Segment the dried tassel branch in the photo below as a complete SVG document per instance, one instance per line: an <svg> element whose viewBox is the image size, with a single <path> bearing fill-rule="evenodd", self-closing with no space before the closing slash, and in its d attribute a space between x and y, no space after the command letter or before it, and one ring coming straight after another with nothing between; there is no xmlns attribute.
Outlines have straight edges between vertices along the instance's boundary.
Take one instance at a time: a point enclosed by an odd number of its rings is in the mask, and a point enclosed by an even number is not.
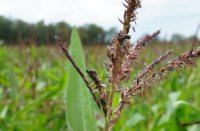
<svg viewBox="0 0 200 131"><path fill-rule="evenodd" d="M124 61L124 63L122 63L121 67L121 71L119 77L120 80L122 80L128 77L130 71L132 71L131 64L132 66L133 61L135 61L138 57L138 55L139 51L143 50L143 49L147 42L148 42L159 35L160 34L160 30L159 30L155 32L151 35L147 35L142 39L137 41L137 42L134 47L131 48L128 53Z"/></svg>
<svg viewBox="0 0 200 131"><path fill-rule="evenodd" d="M130 87L128 91L124 91L122 94L121 98L120 103L116 108L114 112L115 113L115 117L111 120L111 124L114 125L119 118L121 113L125 106L126 105L130 103L130 99L134 96L138 96L139 93L141 93L141 89L144 89L148 87L152 87L152 81L156 79L157 77L157 80L162 80L164 74L165 76L165 73L174 71L187 66L195 66L195 60L200 57L200 48L197 49L197 50L184 53L181 55L175 58L166 64L164 68L162 68L157 72L153 73L149 78L144 80L144 81L141 80L149 71L153 69L155 65L156 65L162 61L167 58L167 56L171 54L171 51L168 52L164 55L155 60L149 65L140 73L136 79L136 80L132 86L133 87Z"/></svg>
<svg viewBox="0 0 200 131"><path fill-rule="evenodd" d="M157 72L153 73L147 80L149 81L153 81L154 79L159 78L162 80L164 73L169 72L171 72L178 69L183 68L187 66L196 66L196 64L195 60L200 57L200 47L194 51L192 50L189 52L184 53L181 55L175 58L167 63L164 68L162 68Z"/></svg>
<svg viewBox="0 0 200 131"><path fill-rule="evenodd" d="M195 60L200 57L200 48L196 49L198 50L188 52L181 55L168 62L165 67L160 69L159 71L152 74L149 78L142 81L142 78L151 70L158 64L169 56L169 55L173 52L169 51L164 55L155 60L149 65L144 69L142 71L138 76L135 81L133 85L129 89L128 91L124 91L122 94L121 98L120 103L116 108L114 112L115 113L115 117L111 120L111 124L113 124L114 125L119 118L121 113L125 106L126 105L130 103L130 99L134 96L136 95L137 96L140 92L141 94L141 89L144 89L148 87L152 87L152 81L158 78L162 80L163 76L165 73L174 71L187 66L195 66Z"/></svg>
<svg viewBox="0 0 200 131"><path fill-rule="evenodd" d="M124 19L123 21L119 19L120 23L124 24L123 25L123 30L118 33L117 36L115 36L111 42L111 44L107 49L107 55L109 59L106 63L107 68L110 73L109 76L109 81L111 88L109 95L107 109L108 109L108 113L106 119L106 125L105 130L108 131L112 129L112 126L110 126L110 121L113 115L112 103L115 91L119 88L121 80L118 78L120 77L122 68L121 68L124 61L124 59L128 53L130 46L131 46L130 41L130 37L128 34L131 26L130 22L135 22L136 18L136 9L141 7L140 2L140 0L125 0L126 4L123 5L127 8L126 9L124 13Z"/></svg>
<svg viewBox="0 0 200 131"><path fill-rule="evenodd" d="M171 51L167 51L164 55L159 57L152 62L152 63L148 65L143 69L141 73L138 73L140 74L136 77L135 84L139 83L145 75L149 73L154 67L162 61L166 59L168 56L172 54L172 49Z"/></svg>
<svg viewBox="0 0 200 131"><path fill-rule="evenodd" d="M136 9L141 8L141 4L140 0L125 0L126 3L123 3L123 4L126 9L124 13L124 18L123 22L120 23L123 23L123 31L126 33L124 34L128 34L131 26L131 24L129 23L134 22L136 23L136 13L137 15Z"/></svg>
<svg viewBox="0 0 200 131"><path fill-rule="evenodd" d="M93 81L95 83L97 90L98 88L98 93L100 97L100 102L103 109L104 114L106 117L107 113L107 97L108 99L107 92L102 88L104 88L107 86L103 84L102 85L99 78L98 77L96 72L94 71L87 70L86 73L87 71L87 73Z"/></svg>
<svg viewBox="0 0 200 131"><path fill-rule="evenodd" d="M111 122L113 125L120 116L121 111L123 110L126 104L129 104L129 102L132 97L132 96L137 95L138 95L138 90L140 90L144 88L146 86L150 86L146 83L141 83L139 82L143 80L141 79L157 65L164 60L171 54L172 54L172 51L167 51L164 55L159 57L152 62L152 63L148 65L143 69L141 73L139 73L137 77L136 78L136 79L131 87L126 91L122 92L121 99L118 106L116 108L114 112L115 113L115 117L114 117ZM140 94L140 91L139 92Z"/></svg>

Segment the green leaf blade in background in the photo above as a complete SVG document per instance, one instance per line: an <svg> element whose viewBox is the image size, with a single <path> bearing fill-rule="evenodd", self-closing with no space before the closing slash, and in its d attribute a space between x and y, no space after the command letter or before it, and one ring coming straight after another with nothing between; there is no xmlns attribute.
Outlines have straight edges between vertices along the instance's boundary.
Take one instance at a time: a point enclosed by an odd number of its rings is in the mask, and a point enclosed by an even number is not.
<svg viewBox="0 0 200 131"><path fill-rule="evenodd" d="M127 119L126 125L131 128L132 127L133 127L139 123L145 120L145 118L142 114L138 113L135 113L128 121Z"/></svg>
<svg viewBox="0 0 200 131"><path fill-rule="evenodd" d="M68 70L69 75L67 83L66 96L66 113L67 125L74 131L93 131L97 130L96 122L94 112L94 107L92 98L90 93L84 82L78 73L71 64L72 63L68 63ZM80 39L77 30L74 28L72 31L70 42L69 51L73 59L84 74L86 70L86 66L85 59Z"/></svg>

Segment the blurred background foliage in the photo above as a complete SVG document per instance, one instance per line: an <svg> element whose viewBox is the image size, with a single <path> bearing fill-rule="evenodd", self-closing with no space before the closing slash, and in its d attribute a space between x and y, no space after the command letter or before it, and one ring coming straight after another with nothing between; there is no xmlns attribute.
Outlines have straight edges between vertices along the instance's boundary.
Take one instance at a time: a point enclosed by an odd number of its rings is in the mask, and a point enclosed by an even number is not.
<svg viewBox="0 0 200 131"><path fill-rule="evenodd" d="M65 110L64 95L68 73L66 66L67 61L59 48L55 44L54 36L57 35L68 43L72 26L64 22L46 25L43 20L37 23L28 23L21 20L12 20L0 15L0 131L19 131L52 130L66 130L67 128L65 117ZM143 98L137 97L133 99L132 104L122 113L121 118L114 127L114 131L158 131L182 131L186 130L193 131L200 131L200 126L197 124L185 127L180 126L180 123L184 123L200 121L200 91L199 87L200 83L200 61L197 61L197 67L184 69L174 73L166 77L166 81L159 83L153 88L148 90ZM103 62L106 61L106 50L105 45L108 44L118 29L112 28L106 30L99 26L94 24L89 24L78 27L79 33L83 44L87 62L87 69L95 69L98 73L102 81L106 83L107 72ZM147 48L140 54L141 56L137 63L133 65L135 69L135 73L139 72L145 66L143 63L149 63L169 49L174 49L174 57L184 52L199 46L199 40L196 36L184 37L179 34L174 34L170 40L157 38L148 43ZM103 122L97 110L96 116L100 130ZM119 100L120 94L115 96L114 104ZM130 77L129 85L131 85L135 74Z"/></svg>
<svg viewBox="0 0 200 131"><path fill-rule="evenodd" d="M66 66L67 61L60 49L52 45L44 46L27 46L21 45L17 46L9 45L10 46L2 45L0 47L0 131L9 131L40 130L66 130L67 126L65 120L65 110L64 95L68 73ZM121 118L114 127L114 131L144 131L148 130L152 131L169 130L185 130L196 131L200 130L199 124L185 127L179 126L179 123L184 123L198 121L200 120L200 91L199 87L200 83L200 61L197 62L197 67L193 69L182 70L178 73L176 72L166 77L166 81L159 83L154 87L146 92L146 94L143 98L137 97L132 100L132 106L130 106L122 113ZM139 72L144 67L143 62L149 63L159 55L172 48L175 50L174 55L175 56L191 48L191 44L187 43L188 42L177 44L163 44L153 41L149 43L139 59L137 64L134 64L135 72ZM104 66L104 62L106 59L106 51L104 46L96 45L94 46L84 46L84 49L87 61L87 68L92 69L96 69L101 79L106 83L107 72ZM102 119L97 111L97 115L98 125L101 130L102 127ZM115 101L119 100L120 94L115 96ZM129 84L132 84L133 75L131 75Z"/></svg>

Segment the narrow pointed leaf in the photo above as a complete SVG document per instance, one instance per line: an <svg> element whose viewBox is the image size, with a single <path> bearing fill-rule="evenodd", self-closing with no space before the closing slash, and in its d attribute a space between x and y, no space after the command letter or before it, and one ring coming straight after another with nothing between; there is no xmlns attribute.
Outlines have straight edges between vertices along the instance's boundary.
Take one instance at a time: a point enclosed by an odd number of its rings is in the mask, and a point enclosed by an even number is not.
<svg viewBox="0 0 200 131"><path fill-rule="evenodd" d="M94 105L92 97L89 91L84 82L80 76L71 64L72 63L68 63L68 71L69 75L67 84L66 95L66 112L67 124L71 130L76 131L95 131L97 130L95 117L94 112ZM86 69L85 59L83 51L78 33L76 29L74 28L71 35L71 41L69 48L69 52L76 63L83 73L85 73Z"/></svg>

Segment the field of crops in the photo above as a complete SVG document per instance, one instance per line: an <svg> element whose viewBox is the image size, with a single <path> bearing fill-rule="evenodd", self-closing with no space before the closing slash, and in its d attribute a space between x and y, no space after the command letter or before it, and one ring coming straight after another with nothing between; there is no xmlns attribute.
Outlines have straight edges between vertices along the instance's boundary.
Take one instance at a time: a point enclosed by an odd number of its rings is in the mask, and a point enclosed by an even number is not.
<svg viewBox="0 0 200 131"><path fill-rule="evenodd" d="M67 129L65 114L65 106L64 97L66 85L67 85L68 71L66 67L67 63L67 60L57 45L53 46L43 46L39 47L31 46L27 47L23 46L1 46L0 49L0 131L27 131L25 130L34 131L56 131L58 130L63 131ZM198 60L196 68L187 67L166 77L164 82L160 82L154 87L146 91L145 95L142 97L136 97L132 100L132 104L123 111L120 119L114 127L113 131L144 131L148 130L153 131L174 131L178 130L182 131L186 130L193 131L200 131L200 125L194 123L192 122L200 121L200 68L200 60ZM190 49L190 45L182 44L175 44L149 43L147 47L140 55L142 56L134 66L135 72L139 72L144 67L143 62L149 63L158 56L162 54L169 49L174 49L174 54L175 56L185 51ZM106 82L107 72L103 62L107 60L105 47L101 46L90 46L88 47L84 47L87 63L87 68L96 70L102 81ZM102 119L97 110L96 113L97 124L100 130L104 125ZM184 125L184 123L193 123L190 125ZM120 97L116 95L114 99ZM131 80L135 77L131 76Z"/></svg>

